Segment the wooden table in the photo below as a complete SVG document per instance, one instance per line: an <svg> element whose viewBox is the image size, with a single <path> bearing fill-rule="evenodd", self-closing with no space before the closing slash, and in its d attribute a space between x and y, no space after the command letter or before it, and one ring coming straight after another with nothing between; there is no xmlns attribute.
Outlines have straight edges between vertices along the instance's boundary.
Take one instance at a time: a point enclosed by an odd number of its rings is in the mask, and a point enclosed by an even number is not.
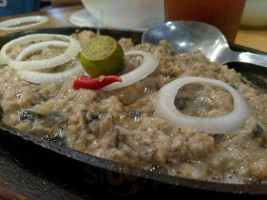
<svg viewBox="0 0 267 200"><path fill-rule="evenodd" d="M70 26L74 26L74 25L70 23L69 18L71 14L83 8L83 7L84 6L80 5L78 6L74 6L62 8L55 8L42 12L38 12L27 14L9 17L4 17L0 18L0 21L20 16L33 15L35 14L44 15L48 16L50 20L49 21L48 23L42 25L41 27L51 27ZM244 29L240 28L237 35L235 42L235 43L240 45L245 46L259 50L267 53L267 28L261 29ZM0 31L0 35L3 35L8 33L4 31ZM40 28L40 25L39 27L36 28Z"/></svg>

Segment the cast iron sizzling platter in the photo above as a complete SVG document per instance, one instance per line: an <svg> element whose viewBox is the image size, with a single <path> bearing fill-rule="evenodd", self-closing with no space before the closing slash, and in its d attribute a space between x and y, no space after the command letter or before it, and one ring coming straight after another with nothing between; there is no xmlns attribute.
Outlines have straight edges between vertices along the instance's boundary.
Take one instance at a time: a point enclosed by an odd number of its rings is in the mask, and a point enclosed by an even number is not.
<svg viewBox="0 0 267 200"><path fill-rule="evenodd" d="M42 168L43 164L49 162L53 162L54 168L49 170L55 170L54 176L60 170L60 178L70 184L73 180L77 186L75 191L81 192L79 188L83 188L87 185L104 185L108 184L108 190L112 193L122 195L151 190L156 191L166 189L176 191L183 191L188 193L195 192L209 192L209 194L232 195L241 194L247 196L254 197L260 195L267 195L267 184L252 184L248 185L234 184L228 184L200 181L171 176L153 172L138 169L126 166L76 151L60 145L57 141L48 141L20 131L4 124L0 122L0 145L22 160L26 163L31 162L30 167L36 166ZM234 63L230 63L229 66L234 68L245 76L254 83L256 87L260 87L266 91L267 89L267 69L248 64ZM63 28L52 28L38 29L5 35L0 37L0 48L6 43L11 40L28 34L39 33L52 33L69 35L78 30L90 30L97 31L93 28L61 27ZM135 44L140 43L142 32L125 30L101 29L101 34L105 35L109 35L117 39L122 37L131 38ZM230 44L231 48L237 51L246 51L263 54L265 53L237 45ZM124 182L119 184L113 180L118 176L123 177ZM72 169L62 170L62 165L70 167ZM66 173L73 169L77 170L71 174Z"/></svg>

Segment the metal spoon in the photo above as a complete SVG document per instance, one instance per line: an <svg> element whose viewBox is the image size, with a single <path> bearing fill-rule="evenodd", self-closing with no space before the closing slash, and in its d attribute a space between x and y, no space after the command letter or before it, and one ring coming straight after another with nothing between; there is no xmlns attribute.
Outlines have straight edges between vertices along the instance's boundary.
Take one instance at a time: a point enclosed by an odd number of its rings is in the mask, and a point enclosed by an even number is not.
<svg viewBox="0 0 267 200"><path fill-rule="evenodd" d="M233 62L242 62L254 64L261 66L267 67L267 56L263 55L246 52L236 52L231 50L224 36L216 27L203 23L191 21L174 21L172 22L167 22L156 25L148 29L143 33L142 40L143 43L149 43L154 45L158 45L159 41L165 40L172 44L174 48L177 52L184 53L191 53L197 49L201 50L204 55L212 61L216 61L222 64Z"/></svg>

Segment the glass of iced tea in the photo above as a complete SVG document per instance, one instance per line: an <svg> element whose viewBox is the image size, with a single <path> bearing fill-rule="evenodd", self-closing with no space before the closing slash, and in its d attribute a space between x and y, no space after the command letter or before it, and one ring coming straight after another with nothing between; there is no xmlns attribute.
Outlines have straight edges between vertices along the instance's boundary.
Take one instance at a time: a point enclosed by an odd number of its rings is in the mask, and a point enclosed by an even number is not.
<svg viewBox="0 0 267 200"><path fill-rule="evenodd" d="M225 36L228 42L234 42L240 23L244 6L245 4L245 0L164 0L165 10L165 21L185 20L189 20L202 22L210 24L216 26Z"/></svg>

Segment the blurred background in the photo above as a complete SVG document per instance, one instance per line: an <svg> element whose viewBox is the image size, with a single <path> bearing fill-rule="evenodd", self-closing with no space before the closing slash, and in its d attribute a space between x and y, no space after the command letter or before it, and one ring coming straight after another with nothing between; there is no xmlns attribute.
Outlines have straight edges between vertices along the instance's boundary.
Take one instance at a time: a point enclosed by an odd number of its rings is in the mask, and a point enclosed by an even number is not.
<svg viewBox="0 0 267 200"><path fill-rule="evenodd" d="M96 4L96 1L103 6L107 6L112 4L112 1L90 0L0 0L0 17L16 15L26 13L38 11L46 11L52 8L64 7L69 6L81 4L88 8L89 4L91 6ZM243 27L249 28L250 27L254 28L255 27L260 28L264 27L265 29L267 26L267 0L246 0L246 3L242 18L241 25ZM122 4L131 5L135 2L139 3L142 2L147 2L147 0L131 0L125 1L127 0L122 0ZM159 4L159 2L164 0L151 0L149 4Z"/></svg>
<svg viewBox="0 0 267 200"><path fill-rule="evenodd" d="M37 11L44 11L54 7L61 7L74 5L78 4L82 4L80 0L0 0L0 17L14 15L20 14Z"/></svg>

